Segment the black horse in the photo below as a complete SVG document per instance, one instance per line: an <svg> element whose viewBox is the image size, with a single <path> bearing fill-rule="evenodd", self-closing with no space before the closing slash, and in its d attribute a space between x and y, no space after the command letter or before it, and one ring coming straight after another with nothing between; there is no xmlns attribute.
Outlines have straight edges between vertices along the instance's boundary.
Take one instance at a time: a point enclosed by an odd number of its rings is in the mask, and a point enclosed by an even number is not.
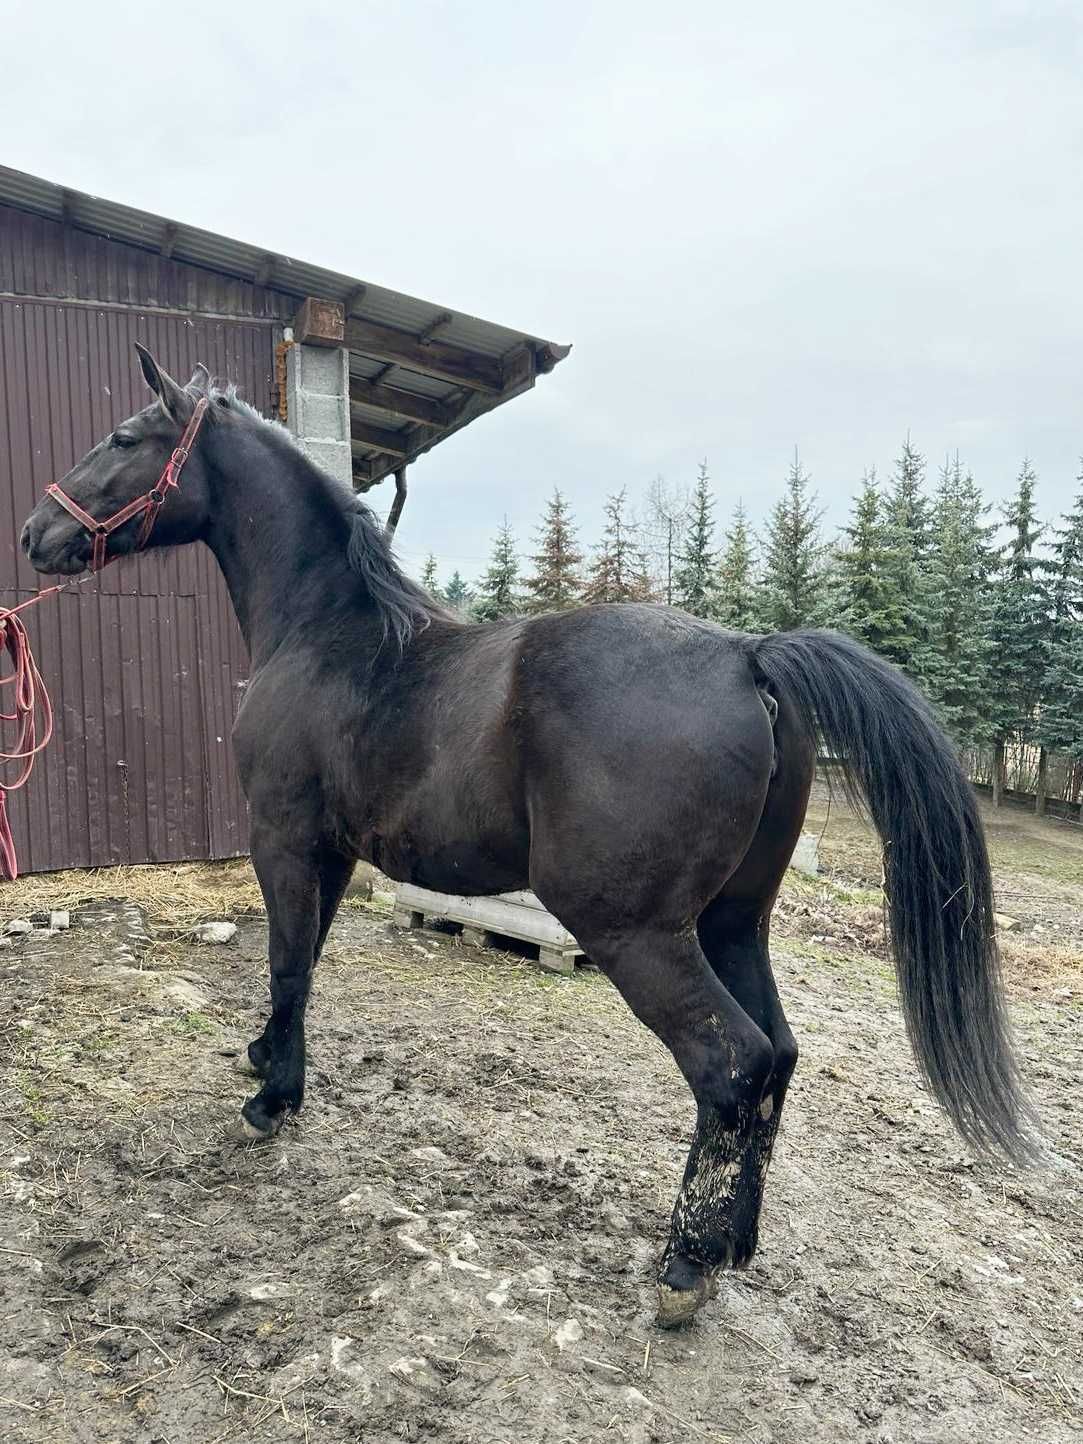
<svg viewBox="0 0 1083 1444"><path fill-rule="evenodd" d="M899 673L845 637L816 630L761 637L736 634L664 606L599 606L478 626L452 616L402 574L368 508L306 458L285 431L212 382L203 368L182 388L140 347L143 374L158 400L120 425L63 478L64 491L92 518L107 518L152 486L201 398L210 403L180 486L163 507L149 544L207 543L221 565L251 656L251 678L233 735L250 810L252 856L269 914L272 1014L247 1056L262 1085L242 1110L249 1136L268 1138L303 1100L304 1016L313 970L356 859L368 859L389 877L456 894L488 894L530 886L670 1050L697 1100L697 1123L660 1272L660 1322L681 1322L704 1301L718 1267L745 1265L755 1249L764 1180L797 1050L778 998L767 951L771 910L803 821L819 733L861 791L884 843L885 888L902 1003L917 1062L932 1091L971 1145L1019 1159L1029 1152L1027 1121L1000 1001L989 866L978 810L955 754L918 693ZM29 517L21 541L38 571L72 574L88 566L92 540L84 525L47 497ZM115 555L136 547L138 516L109 539Z"/></svg>

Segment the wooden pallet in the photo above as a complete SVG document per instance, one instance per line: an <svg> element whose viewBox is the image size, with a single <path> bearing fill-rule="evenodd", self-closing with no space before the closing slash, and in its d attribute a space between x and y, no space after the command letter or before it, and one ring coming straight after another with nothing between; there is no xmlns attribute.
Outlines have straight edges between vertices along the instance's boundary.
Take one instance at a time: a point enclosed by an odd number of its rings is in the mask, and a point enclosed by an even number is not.
<svg viewBox="0 0 1083 1444"><path fill-rule="evenodd" d="M539 965L549 970L569 974L574 971L574 959L583 953L573 936L546 910L532 892L522 891L493 896L471 897L438 893L409 884L396 884L393 920L399 926L417 928L445 921L461 924L463 941L472 946L499 946L498 937L510 937L537 946Z"/></svg>

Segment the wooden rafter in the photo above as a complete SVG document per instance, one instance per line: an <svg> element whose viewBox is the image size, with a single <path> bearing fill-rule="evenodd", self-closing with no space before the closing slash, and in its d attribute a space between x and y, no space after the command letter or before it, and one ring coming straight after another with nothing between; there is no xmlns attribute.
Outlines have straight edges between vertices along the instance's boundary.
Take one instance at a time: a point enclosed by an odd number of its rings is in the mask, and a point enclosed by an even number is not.
<svg viewBox="0 0 1083 1444"><path fill-rule="evenodd" d="M410 449L408 432L383 428L351 419L351 442L354 455L363 455L367 452L375 449L397 456L405 456Z"/></svg>
<svg viewBox="0 0 1083 1444"><path fill-rule="evenodd" d="M389 361L421 373L478 391L498 394L503 388L503 369L499 359L489 357L440 341L423 342L414 335L369 321L352 318L345 321L344 342L350 349L383 361Z"/></svg>
<svg viewBox="0 0 1083 1444"><path fill-rule="evenodd" d="M348 316L359 310L368 290L367 284L359 284L347 296L343 302L345 313Z"/></svg>
<svg viewBox="0 0 1083 1444"><path fill-rule="evenodd" d="M167 221L164 226L159 249L161 256L165 259L172 258L178 234L178 227L175 222Z"/></svg>
<svg viewBox="0 0 1083 1444"><path fill-rule="evenodd" d="M373 453L367 456L353 456L352 469L355 485L361 490L367 490L403 464L401 458L381 453Z"/></svg>
<svg viewBox="0 0 1083 1444"><path fill-rule="evenodd" d="M445 426L449 424L456 409L446 401L420 396L402 389L382 384L375 380L350 378L350 399L353 404L366 406L412 420L435 426Z"/></svg>
<svg viewBox="0 0 1083 1444"><path fill-rule="evenodd" d="M423 345L428 345L439 331L451 323L454 318L452 312L444 311L439 314L425 326L418 336L419 342Z"/></svg>

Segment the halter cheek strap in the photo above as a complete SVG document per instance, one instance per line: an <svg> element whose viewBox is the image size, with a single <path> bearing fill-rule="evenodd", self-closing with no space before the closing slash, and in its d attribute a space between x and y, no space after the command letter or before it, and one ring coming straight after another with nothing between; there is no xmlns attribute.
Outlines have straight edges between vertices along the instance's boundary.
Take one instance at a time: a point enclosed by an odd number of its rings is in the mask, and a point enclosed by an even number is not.
<svg viewBox="0 0 1083 1444"><path fill-rule="evenodd" d="M181 472L189 456L208 406L207 398L201 398L197 403L192 416L154 488L130 502L107 519L95 519L55 483L46 488L46 493L87 529L93 538L90 570L97 573L106 565L108 542L111 534L134 517L142 514L143 518L136 540L136 550L142 550L147 544L158 516L170 489L178 486Z"/></svg>

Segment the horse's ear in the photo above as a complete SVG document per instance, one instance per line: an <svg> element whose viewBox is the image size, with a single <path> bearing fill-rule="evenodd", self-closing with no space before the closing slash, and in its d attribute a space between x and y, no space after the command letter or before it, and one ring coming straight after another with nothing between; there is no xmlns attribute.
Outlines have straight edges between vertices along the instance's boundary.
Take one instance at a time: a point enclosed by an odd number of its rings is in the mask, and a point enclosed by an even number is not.
<svg viewBox="0 0 1083 1444"><path fill-rule="evenodd" d="M210 374L208 368L202 362L198 362L185 389L189 391L193 391L202 396L206 396L210 388Z"/></svg>
<svg viewBox="0 0 1083 1444"><path fill-rule="evenodd" d="M182 425L186 423L192 412L192 401L186 392L158 363L150 351L139 343L134 342L139 357L142 371L147 384L157 395L163 408L172 419Z"/></svg>

